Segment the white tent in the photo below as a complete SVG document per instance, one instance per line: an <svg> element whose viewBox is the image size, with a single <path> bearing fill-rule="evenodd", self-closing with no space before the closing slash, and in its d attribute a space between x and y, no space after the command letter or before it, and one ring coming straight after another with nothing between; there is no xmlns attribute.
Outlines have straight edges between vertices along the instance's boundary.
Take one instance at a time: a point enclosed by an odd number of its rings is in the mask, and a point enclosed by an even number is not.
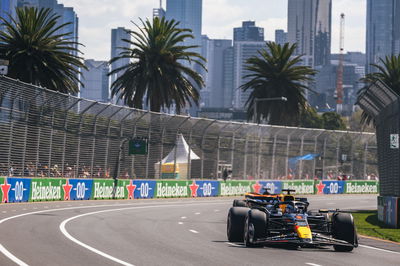
<svg viewBox="0 0 400 266"><path fill-rule="evenodd" d="M172 164L176 163L175 169L179 172L179 177L185 179L187 178L187 174L188 160L198 160L201 158L197 154L190 150L188 145L182 134L178 134L175 147L171 151L165 158L161 160L162 165ZM160 162L154 164L156 176L159 176Z"/></svg>

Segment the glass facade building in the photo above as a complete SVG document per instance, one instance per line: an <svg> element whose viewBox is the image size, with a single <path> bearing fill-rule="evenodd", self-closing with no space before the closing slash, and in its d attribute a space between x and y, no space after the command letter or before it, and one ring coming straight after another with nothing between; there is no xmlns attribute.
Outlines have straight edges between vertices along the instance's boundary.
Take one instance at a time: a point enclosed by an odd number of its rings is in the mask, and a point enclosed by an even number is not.
<svg viewBox="0 0 400 266"><path fill-rule="evenodd" d="M16 14L17 0L1 0L0 3L0 16L10 22L11 20L11 18L15 18L16 16Z"/></svg>
<svg viewBox="0 0 400 266"><path fill-rule="evenodd" d="M185 45L194 45L201 46L202 24L202 0L167 0L166 11L166 18L169 20L173 19L180 22L179 27L191 29L194 39L187 38L185 41ZM195 48L196 52L201 53L201 48Z"/></svg>
<svg viewBox="0 0 400 266"><path fill-rule="evenodd" d="M331 46L331 28L332 0L288 0L288 42L297 44L296 55L303 55L304 64L312 67L322 65L329 64L330 60Z"/></svg>
<svg viewBox="0 0 400 266"><path fill-rule="evenodd" d="M109 71L108 61L97 61L90 59L84 61L85 65L88 69L82 69L82 74L81 82L85 85L81 89L80 93L80 97L96 101L105 102L109 102L109 79L108 75Z"/></svg>
<svg viewBox="0 0 400 266"><path fill-rule="evenodd" d="M234 41L264 41L264 29L260 27L256 27L255 25L255 21L243 21L242 23L242 27L234 28Z"/></svg>
<svg viewBox="0 0 400 266"><path fill-rule="evenodd" d="M396 0L367 0L367 17L366 52L367 57L366 72L368 73L376 71L370 64L380 64L380 58L383 58L392 54L400 54L400 3Z"/></svg>
<svg viewBox="0 0 400 266"><path fill-rule="evenodd" d="M275 43L276 43L283 46L286 42L287 44L287 32L283 31L285 30L279 29L277 30L275 30Z"/></svg>

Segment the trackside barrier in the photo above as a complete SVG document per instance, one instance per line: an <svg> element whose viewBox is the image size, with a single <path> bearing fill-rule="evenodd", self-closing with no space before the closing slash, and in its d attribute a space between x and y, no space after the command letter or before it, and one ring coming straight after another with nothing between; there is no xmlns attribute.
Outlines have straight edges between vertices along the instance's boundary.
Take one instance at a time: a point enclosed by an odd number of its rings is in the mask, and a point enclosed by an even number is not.
<svg viewBox="0 0 400 266"><path fill-rule="evenodd" d="M283 189L295 189L297 194L376 194L379 190L379 183L376 181L350 181L316 180L269 181L265 180L249 181L230 180L226 181L204 180L127 180L98 179L32 178L14 178L0 177L0 197L2 203L44 201L104 199L135 199L158 198L187 197L239 196L249 192L263 193L267 187L270 193L281 193Z"/></svg>

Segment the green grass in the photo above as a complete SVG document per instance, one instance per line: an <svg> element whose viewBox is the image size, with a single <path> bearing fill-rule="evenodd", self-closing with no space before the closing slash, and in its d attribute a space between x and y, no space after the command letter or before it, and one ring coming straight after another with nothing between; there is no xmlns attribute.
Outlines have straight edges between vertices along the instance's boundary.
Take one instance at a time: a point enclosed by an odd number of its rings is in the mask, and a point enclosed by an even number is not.
<svg viewBox="0 0 400 266"><path fill-rule="evenodd" d="M400 229L396 229L390 228L378 220L377 211L364 211L360 212L352 213L354 219L358 234L363 235L374 237L397 242L400 242Z"/></svg>

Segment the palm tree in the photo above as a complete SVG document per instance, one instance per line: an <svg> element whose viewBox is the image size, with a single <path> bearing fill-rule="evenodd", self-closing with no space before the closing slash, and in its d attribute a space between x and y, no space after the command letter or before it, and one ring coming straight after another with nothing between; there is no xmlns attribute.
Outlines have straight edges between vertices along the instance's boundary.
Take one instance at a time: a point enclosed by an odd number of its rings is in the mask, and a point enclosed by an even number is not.
<svg viewBox="0 0 400 266"><path fill-rule="evenodd" d="M259 124L261 118L267 120L270 124L283 125L298 125L301 112L306 108L306 99L304 95L304 91L309 88L304 84L313 80L310 76L315 75L316 71L307 66L300 66L302 56L294 56L293 54L296 48L296 44L291 45L287 43L282 46L273 42L267 42L267 49L263 49L259 51L259 57L255 56L247 60L247 70L251 73L243 77L250 80L240 87L245 91L250 90L251 93L246 103L248 116L248 120L255 115ZM282 97L288 98L286 102L280 101L257 101L254 99L263 98L275 98ZM254 114L254 104L257 103L257 114Z"/></svg>
<svg viewBox="0 0 400 266"><path fill-rule="evenodd" d="M51 13L51 9L17 8L17 18L13 19L9 22L4 18L0 18L1 24L4 30L0 32L0 57L9 61L9 71L8 76L29 83L45 87L51 90L67 93L75 93L79 92L79 68L86 68L82 62L82 58L73 54L79 54L78 43L71 39L70 34L59 33L68 23L58 25L57 21L61 17Z"/></svg>
<svg viewBox="0 0 400 266"><path fill-rule="evenodd" d="M131 59L129 64L113 70L110 74L122 73L112 85L112 96L118 95L124 102L127 106L143 109L143 98L152 111L159 112L162 107L170 108L175 103L177 114L188 104L194 103L198 106L199 94L196 86L201 88L204 84L203 77L188 66L192 64L197 64L205 70L203 63L206 60L197 53L192 50L199 46L185 46L183 43L186 38L193 38L191 30L178 28L179 22L156 17L151 21L142 21L143 29L136 24L138 31L129 31L134 41L126 40L122 40L132 47L124 48L118 57L111 59L110 64L121 59Z"/></svg>
<svg viewBox="0 0 400 266"><path fill-rule="evenodd" d="M359 96L363 93L365 89L367 89L369 85L377 81L381 81L394 91L398 95L400 96L400 55L396 56L392 55L390 56L386 56L384 59L380 58L381 64L370 64L374 67L379 71L368 74L360 80L366 84L364 88L359 91ZM361 124L365 126L372 124L376 124L372 117L365 112L363 112L361 116Z"/></svg>

